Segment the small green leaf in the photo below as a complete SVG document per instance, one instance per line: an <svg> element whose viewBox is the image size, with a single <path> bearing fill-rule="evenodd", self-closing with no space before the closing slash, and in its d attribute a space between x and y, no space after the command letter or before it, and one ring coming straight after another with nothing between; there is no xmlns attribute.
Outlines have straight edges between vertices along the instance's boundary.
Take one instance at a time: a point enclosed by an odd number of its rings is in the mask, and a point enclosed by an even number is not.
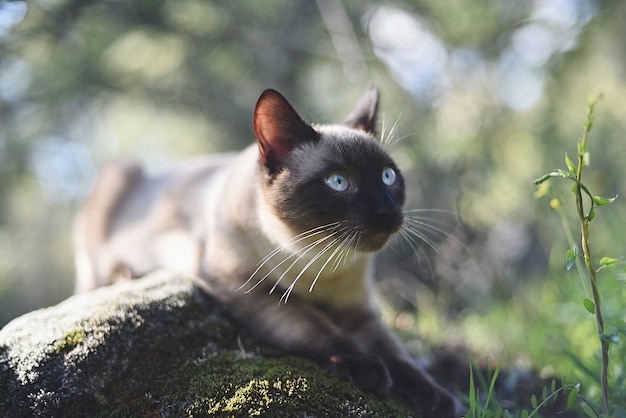
<svg viewBox="0 0 626 418"><path fill-rule="evenodd" d="M600 262L601 265L606 267L614 265L620 262L619 261L619 260L614 258L608 257L602 257L599 262Z"/></svg>
<svg viewBox="0 0 626 418"><path fill-rule="evenodd" d="M575 181L576 179L575 175L572 173L559 169L555 169L549 173L546 174L533 181L533 184L538 185L544 182L550 178L555 177L567 178Z"/></svg>
<svg viewBox="0 0 626 418"><path fill-rule="evenodd" d="M539 185L543 183L550 178L553 177L551 174L546 174L534 180L533 183L535 185Z"/></svg>
<svg viewBox="0 0 626 418"><path fill-rule="evenodd" d="M596 213L595 215L595 210L592 208L591 208L587 216L587 222L591 222L595 219Z"/></svg>
<svg viewBox="0 0 626 418"><path fill-rule="evenodd" d="M474 378L473 373L473 363L470 363L469 373L470 372L469 390L470 410L468 411L470 416L477 416L478 409L477 408L477 402L475 386Z"/></svg>
<svg viewBox="0 0 626 418"><path fill-rule="evenodd" d="M565 409L569 409L572 408L575 404L578 398L578 391L576 390L571 390L568 396L567 403L567 408Z"/></svg>
<svg viewBox="0 0 626 418"><path fill-rule="evenodd" d="M570 172L575 173L576 173L577 169L573 162L569 157L567 153L565 155L565 159L566 165L570 171Z"/></svg>
<svg viewBox="0 0 626 418"><path fill-rule="evenodd" d="M537 408L537 399L535 394L534 393L531 397L531 405L533 408Z"/></svg>
<svg viewBox="0 0 626 418"><path fill-rule="evenodd" d="M565 255L566 261L566 269L569 271L575 265L576 261L576 253L574 249L571 249L567 250Z"/></svg>
<svg viewBox="0 0 626 418"><path fill-rule="evenodd" d="M592 314L595 314L595 306L594 302L590 299L589 298L585 298L583 301L583 304L587 311Z"/></svg>
<svg viewBox="0 0 626 418"><path fill-rule="evenodd" d="M596 206L603 206L608 205L612 203L616 200L618 196L616 195L615 197L611 198L606 198L599 196L595 196L593 197L593 201Z"/></svg>
<svg viewBox="0 0 626 418"><path fill-rule="evenodd" d="M618 320L617 319L616 324L617 329L621 334L626 335L626 321L622 320Z"/></svg>

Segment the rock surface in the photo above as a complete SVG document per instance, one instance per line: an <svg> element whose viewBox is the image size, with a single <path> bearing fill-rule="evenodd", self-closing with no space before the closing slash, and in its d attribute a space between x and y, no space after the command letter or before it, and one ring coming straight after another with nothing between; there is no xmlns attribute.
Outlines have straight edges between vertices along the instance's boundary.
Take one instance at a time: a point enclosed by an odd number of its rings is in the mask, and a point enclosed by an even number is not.
<svg viewBox="0 0 626 418"><path fill-rule="evenodd" d="M360 391L348 382L341 381L307 360L284 356L264 346L240 338L240 331L215 301L196 287L191 279L161 272L133 282L102 288L86 294L71 297L57 306L32 312L17 318L0 330L0 416L15 417L43 416L48 417L210 416L359 417L375 416L392 417L408 416L411 412L392 396L382 398Z"/></svg>

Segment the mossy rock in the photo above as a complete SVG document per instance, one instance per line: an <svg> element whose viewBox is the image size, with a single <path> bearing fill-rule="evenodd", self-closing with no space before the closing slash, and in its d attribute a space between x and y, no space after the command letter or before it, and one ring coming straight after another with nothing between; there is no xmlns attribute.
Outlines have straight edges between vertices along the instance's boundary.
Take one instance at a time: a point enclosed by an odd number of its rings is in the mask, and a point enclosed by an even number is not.
<svg viewBox="0 0 626 418"><path fill-rule="evenodd" d="M373 416L392 417L410 416L412 412L393 396L381 397L361 391L348 382L342 381L308 360L285 356L246 337L212 298L196 287L191 279L162 272L139 280L72 297L56 306L32 312L14 320L0 331L0 415L14 417L49 416L60 417L205 416L364 417Z"/></svg>

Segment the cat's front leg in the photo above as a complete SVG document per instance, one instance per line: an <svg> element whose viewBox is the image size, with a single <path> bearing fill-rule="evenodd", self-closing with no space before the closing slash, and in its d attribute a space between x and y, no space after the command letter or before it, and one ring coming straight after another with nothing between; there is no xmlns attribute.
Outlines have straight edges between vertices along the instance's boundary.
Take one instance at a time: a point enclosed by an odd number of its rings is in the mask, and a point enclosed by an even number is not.
<svg viewBox="0 0 626 418"><path fill-rule="evenodd" d="M456 418L462 416L462 407L459 401L445 389L441 387L425 372L416 366L413 361L408 361L396 358L392 359L389 358L384 361L388 368L393 381L393 391L400 395L414 408L424 414L425 417L432 418Z"/></svg>
<svg viewBox="0 0 626 418"><path fill-rule="evenodd" d="M458 400L445 389L440 386L423 370L418 366L404 346L390 330L380 320L376 312L371 309L362 309L357 306L351 309L342 311L334 315L344 331L350 335L363 351L380 358L387 367L392 381L392 390L406 400L413 408L429 418L456 418L462 415L463 408Z"/></svg>
<svg viewBox="0 0 626 418"><path fill-rule="evenodd" d="M220 298L232 315L262 340L286 352L309 358L328 369L341 378L352 382L362 388L380 394L387 392L391 386L391 379L386 366L380 358L365 352L347 335L334 324L326 314L304 301L298 299L295 295L290 298L289 303L280 303L279 298L272 294L264 293L261 289L253 294L247 294L242 291L231 293L228 298Z"/></svg>
<svg viewBox="0 0 626 418"><path fill-rule="evenodd" d="M373 392L380 395L388 392L391 387L392 381L386 365L382 362L380 358L366 354L361 352L353 353L344 352L343 354L336 354L331 356L323 361L334 374L342 379L350 381L359 387Z"/></svg>

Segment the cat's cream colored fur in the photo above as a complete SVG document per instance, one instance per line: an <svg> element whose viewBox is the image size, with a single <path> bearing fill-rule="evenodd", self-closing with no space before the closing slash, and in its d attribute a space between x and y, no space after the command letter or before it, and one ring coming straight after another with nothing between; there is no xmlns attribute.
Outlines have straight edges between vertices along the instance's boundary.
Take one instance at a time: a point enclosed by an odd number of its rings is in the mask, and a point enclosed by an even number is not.
<svg viewBox="0 0 626 418"><path fill-rule="evenodd" d="M75 233L77 276L76 292L82 292L120 280L126 280L159 268L167 268L199 277L236 318L261 338L283 350L312 358L338 375L376 393L393 389L427 417L455 417L456 401L413 362L410 355L389 329L383 325L373 304L372 256L401 225L404 188L399 170L397 184L379 185L380 169L394 165L372 137L379 93L370 88L343 125L311 126L302 121L285 99L273 90L263 94L256 105L254 125L257 143L237 154L199 158L159 176L146 176L136 163L126 161L115 163L104 169L76 222ZM310 179L296 177L302 165L312 173L331 160L343 161L337 153L363 153L352 163L361 174L351 173L350 163L338 170L350 180L352 201L342 204L347 196L314 182L327 196L328 203L349 214L352 206L364 220L352 236L346 219L317 221L299 209L297 196L283 196ZM309 196L325 215L333 211ZM370 207L379 213L371 219ZM320 158L319 165L306 159Z"/></svg>

